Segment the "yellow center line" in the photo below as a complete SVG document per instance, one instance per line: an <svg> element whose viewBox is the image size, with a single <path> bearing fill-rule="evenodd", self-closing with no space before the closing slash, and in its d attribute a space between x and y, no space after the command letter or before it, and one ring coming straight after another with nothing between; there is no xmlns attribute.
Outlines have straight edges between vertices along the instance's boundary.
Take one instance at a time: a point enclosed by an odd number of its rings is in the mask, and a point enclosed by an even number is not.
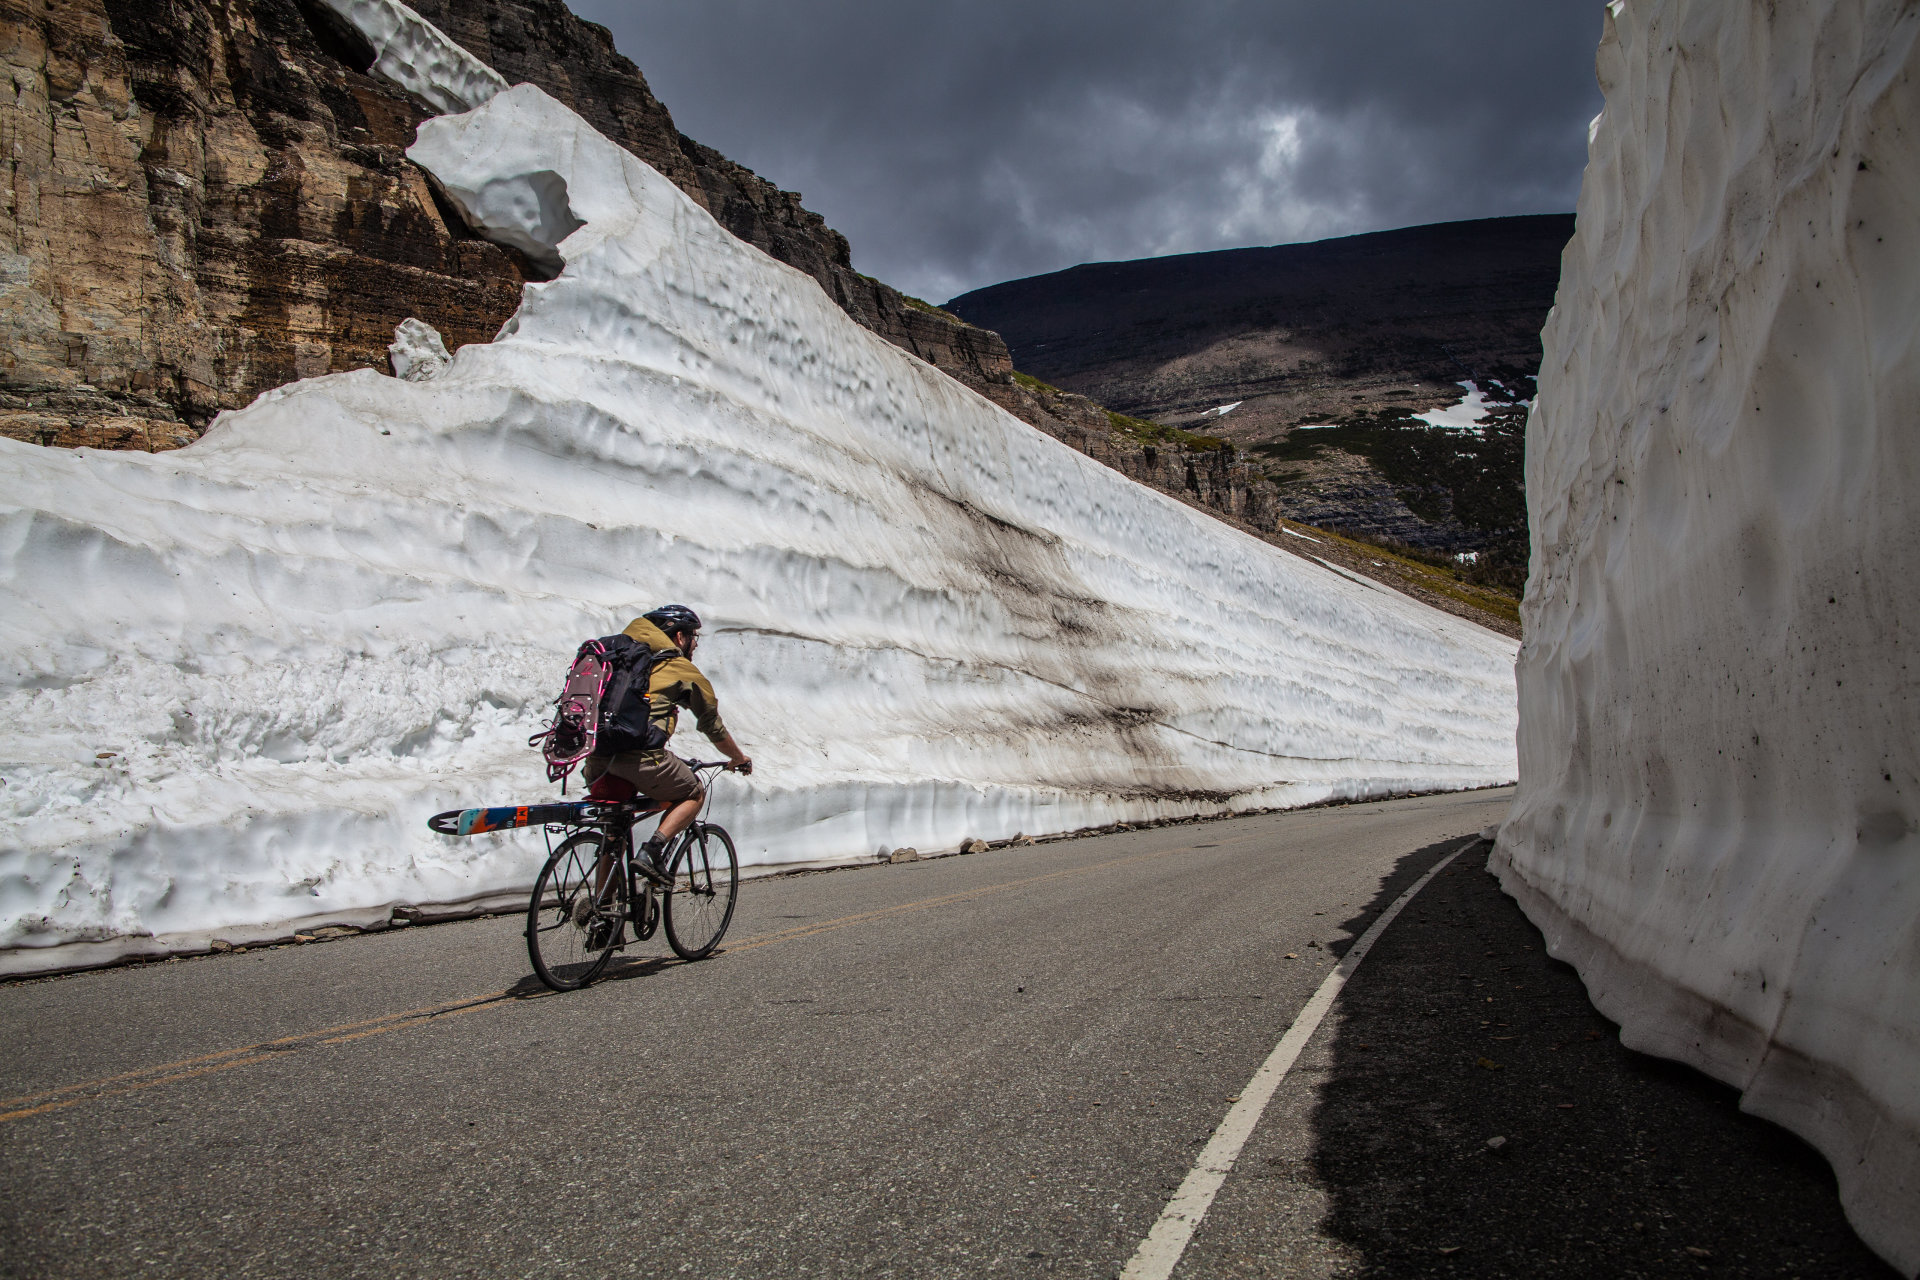
<svg viewBox="0 0 1920 1280"><path fill-rule="evenodd" d="M241 1058L145 1081L120 1088L87 1093L26 1108L0 1113L0 1123L77 1105L81 1103L134 1092L164 1084L215 1073L270 1060L277 1054L265 1053L257 1056Z"/></svg>
<svg viewBox="0 0 1920 1280"><path fill-rule="evenodd" d="M311 1041L326 1044L342 1044L544 996L545 992L518 997L509 989L304 1032L1 1100L0 1124L18 1119L279 1058L281 1047ZM979 899L996 893L1192 851L1185 846L1138 854L905 903L754 936L721 948L720 955L735 954L853 926Z"/></svg>
<svg viewBox="0 0 1920 1280"><path fill-rule="evenodd" d="M146 1067L112 1076L94 1079L31 1094L0 1100L0 1108L12 1108L65 1094L95 1090L161 1072L166 1072L241 1055L273 1050L278 1047L385 1023L395 1023L411 1019L426 1019L473 1005L502 1000L512 993L503 990L485 996L462 999L435 1006L427 1006L228 1049L173 1062ZM15 1112L10 1110L0 1116L0 1120L10 1119Z"/></svg>

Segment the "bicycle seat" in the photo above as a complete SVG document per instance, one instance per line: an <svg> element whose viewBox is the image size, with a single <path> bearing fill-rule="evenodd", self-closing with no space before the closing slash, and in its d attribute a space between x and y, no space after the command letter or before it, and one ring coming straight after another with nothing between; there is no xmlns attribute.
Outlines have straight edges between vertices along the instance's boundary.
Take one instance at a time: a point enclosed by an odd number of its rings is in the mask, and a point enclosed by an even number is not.
<svg viewBox="0 0 1920 1280"><path fill-rule="evenodd" d="M589 799L603 803L620 804L634 800L639 795L636 784L607 772L603 774L590 785L586 794Z"/></svg>

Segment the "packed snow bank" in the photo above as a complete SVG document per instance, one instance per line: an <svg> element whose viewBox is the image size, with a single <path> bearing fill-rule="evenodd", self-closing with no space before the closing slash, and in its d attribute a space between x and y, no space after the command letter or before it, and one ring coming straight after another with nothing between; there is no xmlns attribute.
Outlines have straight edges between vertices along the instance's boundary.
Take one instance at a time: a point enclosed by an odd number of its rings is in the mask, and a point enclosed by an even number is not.
<svg viewBox="0 0 1920 1280"><path fill-rule="evenodd" d="M439 838L423 825L437 809L551 797L527 735L539 726L575 645L669 599L692 603L711 624L699 658L758 771L718 783L717 810L749 863L863 859L899 845L934 851L979 838L1512 779L1512 644L1425 606L1343 581L1126 479L1041 434L849 320L810 279L734 239L675 187L535 88L521 85L466 115L429 121L411 153L455 200L522 208L521 233L555 236L563 274L534 286L494 344L462 347L432 381L410 382L365 370L293 383L222 419L190 449L153 455L47 450L0 440L0 648L7 660L0 732L0 961L15 971L60 960L48 947L92 942L87 959L214 932L525 888L538 868L538 835Z"/></svg>
<svg viewBox="0 0 1920 1280"><path fill-rule="evenodd" d="M1849 1213L1865 1239L1910 1275L1920 1268L1920 715L1906 642L1920 629L1920 429L1920 62L1920 11L1900 0L1819 0L1770 7L1667 0L1614 6L1598 61L1606 94L1565 265L1526 451L1534 550L1520 669L1522 789L1498 841L1503 880L1635 1048L1687 1061L1743 1089L1743 1106L1805 1135L1831 1159Z"/></svg>
<svg viewBox="0 0 1920 1280"><path fill-rule="evenodd" d="M391 0L321 0L324 4L361 33L376 55L371 70L421 98L440 112L458 112L477 107L508 87L505 79L407 6Z"/></svg>

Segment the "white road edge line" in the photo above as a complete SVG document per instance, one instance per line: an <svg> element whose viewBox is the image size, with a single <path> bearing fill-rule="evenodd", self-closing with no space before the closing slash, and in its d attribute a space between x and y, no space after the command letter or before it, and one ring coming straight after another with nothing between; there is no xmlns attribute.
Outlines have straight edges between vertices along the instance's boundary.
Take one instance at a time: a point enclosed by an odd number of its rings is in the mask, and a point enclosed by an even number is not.
<svg viewBox="0 0 1920 1280"><path fill-rule="evenodd" d="M1482 839L1476 835L1439 861L1392 903L1347 952L1303 1008L1224 1117L1195 1164L1121 1274L1120 1280L1168 1280L1277 1088L1319 1026L1346 983L1386 927L1430 880Z"/></svg>

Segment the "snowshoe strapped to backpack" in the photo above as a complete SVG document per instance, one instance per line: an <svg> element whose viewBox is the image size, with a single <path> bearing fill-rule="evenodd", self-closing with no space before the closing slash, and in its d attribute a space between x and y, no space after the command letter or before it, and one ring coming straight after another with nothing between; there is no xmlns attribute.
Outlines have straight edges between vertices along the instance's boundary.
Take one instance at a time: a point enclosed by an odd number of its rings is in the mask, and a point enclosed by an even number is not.
<svg viewBox="0 0 1920 1280"><path fill-rule="evenodd" d="M659 662L677 655L677 651L651 651L623 633L586 641L579 647L556 706L556 715L543 731L530 737L529 745L542 743L550 781L561 782L564 795L566 778L581 760L592 754L608 755L664 747L667 734L651 722L648 689L652 670Z"/></svg>

